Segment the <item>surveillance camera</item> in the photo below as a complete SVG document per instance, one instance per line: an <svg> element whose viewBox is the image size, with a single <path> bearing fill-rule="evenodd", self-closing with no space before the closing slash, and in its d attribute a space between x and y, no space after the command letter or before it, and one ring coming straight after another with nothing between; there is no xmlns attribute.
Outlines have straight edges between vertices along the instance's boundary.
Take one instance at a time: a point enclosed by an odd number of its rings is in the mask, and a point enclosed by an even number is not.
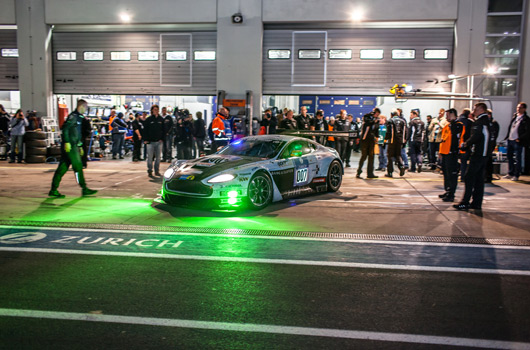
<svg viewBox="0 0 530 350"><path fill-rule="evenodd" d="M243 23L243 17L241 13L237 13L232 16L232 23L239 24Z"/></svg>

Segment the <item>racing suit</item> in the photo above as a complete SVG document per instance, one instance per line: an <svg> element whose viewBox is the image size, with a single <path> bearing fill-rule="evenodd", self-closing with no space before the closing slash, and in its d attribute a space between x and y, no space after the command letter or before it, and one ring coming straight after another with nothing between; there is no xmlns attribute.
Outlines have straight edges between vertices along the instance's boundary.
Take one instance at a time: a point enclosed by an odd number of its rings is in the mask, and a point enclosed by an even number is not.
<svg viewBox="0 0 530 350"><path fill-rule="evenodd" d="M425 131L425 125L419 117L415 117L410 121L409 132L409 152L411 163L411 171L415 171L417 166L418 172L421 172L422 165L423 161L422 152L422 145L424 141Z"/></svg>
<svg viewBox="0 0 530 350"><path fill-rule="evenodd" d="M84 191L87 187L83 172L83 166L80 151L83 145L82 131L82 127L84 116L76 110L70 114L63 125L62 131L61 160L56 170L52 181L51 190L56 191L60 185L60 181L71 165L74 171L78 183ZM69 143L71 147L69 153L65 148L65 144Z"/></svg>

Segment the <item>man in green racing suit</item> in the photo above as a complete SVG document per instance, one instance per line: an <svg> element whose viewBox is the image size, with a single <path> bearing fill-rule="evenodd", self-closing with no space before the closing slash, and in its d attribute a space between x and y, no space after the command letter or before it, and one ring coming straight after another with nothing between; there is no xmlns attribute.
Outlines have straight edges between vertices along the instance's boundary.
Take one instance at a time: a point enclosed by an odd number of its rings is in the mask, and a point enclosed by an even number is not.
<svg viewBox="0 0 530 350"><path fill-rule="evenodd" d="M83 171L83 166L81 158L83 154L83 140L81 135L82 123L87 107L87 101L80 99L77 103L77 108L69 115L62 128L62 149L61 160L55 173L52 182L51 190L49 192L50 197L62 198L65 196L58 192L58 187L63 176L71 165L75 173L76 179L82 189L82 196L94 195L97 191L88 188L85 181Z"/></svg>

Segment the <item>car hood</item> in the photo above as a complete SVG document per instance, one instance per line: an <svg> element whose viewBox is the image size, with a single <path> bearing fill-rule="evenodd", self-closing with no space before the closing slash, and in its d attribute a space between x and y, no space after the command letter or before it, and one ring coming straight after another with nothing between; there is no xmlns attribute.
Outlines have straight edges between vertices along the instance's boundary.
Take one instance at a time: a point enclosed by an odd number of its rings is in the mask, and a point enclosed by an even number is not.
<svg viewBox="0 0 530 350"><path fill-rule="evenodd" d="M187 161L181 165L181 166L174 177L175 179L184 178L184 176L193 176L193 180L201 180L220 173L226 172L232 169L259 162L265 160L260 158L238 156L216 154Z"/></svg>

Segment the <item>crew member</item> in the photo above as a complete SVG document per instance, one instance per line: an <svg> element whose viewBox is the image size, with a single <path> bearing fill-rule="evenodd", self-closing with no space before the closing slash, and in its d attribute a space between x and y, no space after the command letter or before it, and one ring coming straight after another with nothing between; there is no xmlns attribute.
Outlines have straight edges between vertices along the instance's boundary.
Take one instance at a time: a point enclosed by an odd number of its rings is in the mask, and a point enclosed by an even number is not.
<svg viewBox="0 0 530 350"><path fill-rule="evenodd" d="M142 139L142 135L144 127L145 118L145 114L136 113L136 117L132 124L133 134L133 162L137 162L144 159L141 158Z"/></svg>
<svg viewBox="0 0 530 350"><path fill-rule="evenodd" d="M485 103L477 103L474 107L473 114L476 118L471 128L471 133L468 141L464 142L462 147L469 152L469 162L464 179L465 179L465 192L461 202L452 206L458 210L481 209L484 192L485 168L489 151L490 133L490 124L487 112L487 107Z"/></svg>
<svg viewBox="0 0 530 350"><path fill-rule="evenodd" d="M293 117L294 113L293 110L288 110L286 113L285 118L281 121L280 126L281 129L293 130L297 130L297 124Z"/></svg>
<svg viewBox="0 0 530 350"><path fill-rule="evenodd" d="M327 131L327 123L324 119L324 112L321 110L317 110L316 114L316 118L313 119L311 125L310 129L313 131ZM325 144L326 136L313 136L313 140L323 145Z"/></svg>
<svg viewBox="0 0 530 350"><path fill-rule="evenodd" d="M488 157L486 166L486 170L485 183L492 183L493 179L493 152L496 146L499 133L500 127L499 123L493 118L491 109L488 109L487 111L490 122L490 128L491 132L490 137L490 142L489 146L490 150Z"/></svg>
<svg viewBox="0 0 530 350"><path fill-rule="evenodd" d="M154 104L151 108L151 115L147 118L143 124L144 126L144 132L142 135L143 142L147 147L147 171L149 177L153 177L153 161L154 163L155 176L161 176L159 171L161 156L161 151L163 147L164 133L165 132L164 125L164 120L159 113L159 106Z"/></svg>
<svg viewBox="0 0 530 350"><path fill-rule="evenodd" d="M229 144L232 138L232 133L231 124L229 118L229 113L227 109L221 106L216 117L212 123L212 131L214 135L214 140L212 149L215 153L220 147L223 147Z"/></svg>
<svg viewBox="0 0 530 350"><path fill-rule="evenodd" d="M82 187L82 196L92 195L98 192L88 188L86 184L83 172L83 167L81 157L84 152L82 146L83 146L82 131L82 121L87 110L87 102L82 99L78 100L76 110L71 113L63 125L62 131L61 160L55 173L52 182L51 189L48 196L59 198L63 198L65 196L58 192L58 187L63 176L71 165L74 171L78 184Z"/></svg>
<svg viewBox="0 0 530 350"><path fill-rule="evenodd" d="M415 172L417 168L418 173L421 173L423 160L422 153L422 146L424 141L425 131L425 124L421 120L416 110L412 110L410 114L411 120L409 126L409 152L411 160L411 164L410 171Z"/></svg>
<svg viewBox="0 0 530 350"><path fill-rule="evenodd" d="M308 131L310 130L311 123L311 119L309 115L307 115L307 109L304 105L300 109L300 114L296 118L297 123L297 127L299 130ZM312 137L307 137L310 138Z"/></svg>
<svg viewBox="0 0 530 350"><path fill-rule="evenodd" d="M347 153L347 148L348 136L335 136L335 148L339 154L340 157L344 164L348 164L350 161L346 159ZM346 118L348 113L344 110L341 110L339 115L335 122L335 130L338 131L348 132L350 127L350 122Z"/></svg>
<svg viewBox="0 0 530 350"><path fill-rule="evenodd" d="M374 108L374 110L363 117L363 122L361 130L361 156L357 172L357 178L361 178L362 169L365 160L368 158L367 173L368 174L367 178L379 178L374 173L374 157L375 145L379 136L379 121L378 119L381 112L379 108Z"/></svg>
<svg viewBox="0 0 530 350"><path fill-rule="evenodd" d="M459 153L464 140L465 127L463 123L457 120L457 111L452 108L446 111L446 119L449 123L445 125L442 131L442 135L439 152L442 156L442 165L444 180L444 185L445 193L438 196L445 202L453 202L458 181L459 165Z"/></svg>
<svg viewBox="0 0 530 350"><path fill-rule="evenodd" d="M393 163L396 163L400 171L400 176L405 175L405 168L401 156L401 151L403 148L407 139L407 129L405 121L399 117L397 111L392 111L392 118L387 123L387 132L385 138L387 142L387 147L388 161L386 177L393 177L393 169L394 171Z"/></svg>

